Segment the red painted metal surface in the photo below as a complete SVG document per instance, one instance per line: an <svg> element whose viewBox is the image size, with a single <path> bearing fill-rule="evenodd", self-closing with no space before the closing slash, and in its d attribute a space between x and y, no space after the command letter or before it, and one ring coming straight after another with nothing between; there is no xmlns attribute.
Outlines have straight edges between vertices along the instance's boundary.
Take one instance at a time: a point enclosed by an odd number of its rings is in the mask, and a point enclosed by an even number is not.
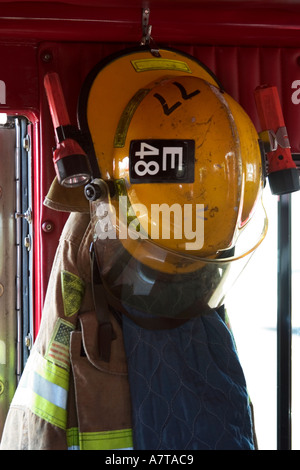
<svg viewBox="0 0 300 470"><path fill-rule="evenodd" d="M141 33L141 9L145 4L150 6L154 38L161 43L171 42L185 44L235 45L299 46L300 13L298 1L239 1L183 1L159 0L146 2L139 0L127 2L121 1L90 1L86 3L80 0L71 2L45 2L41 1L1 2L0 23L1 35L13 40L41 41L45 40L62 41L91 41L114 42L124 41L137 42Z"/></svg>
<svg viewBox="0 0 300 470"><path fill-rule="evenodd" d="M141 20L142 2L138 0L121 1L76 0L57 3L36 1L0 2L0 54L1 60L0 79L6 83L6 103L0 106L0 110L26 115L32 123L34 194L33 214L34 232L34 248L35 330L38 331L42 308L52 264L60 234L68 214L55 212L44 206L43 202L55 174L52 159L52 149L55 145L55 136L44 88L44 75L52 70L59 74L71 122L77 124L77 101L84 79L93 66L103 58L128 46L137 45L142 37ZM218 76L224 87L248 112L260 131L253 94L256 87L265 84L277 86L293 152L300 152L300 106L297 91L300 85L300 2L264 2L260 1L244 2L217 2L156 0L150 2L152 34L157 44L175 47L191 54L206 64ZM50 232L44 229L52 226Z"/></svg>

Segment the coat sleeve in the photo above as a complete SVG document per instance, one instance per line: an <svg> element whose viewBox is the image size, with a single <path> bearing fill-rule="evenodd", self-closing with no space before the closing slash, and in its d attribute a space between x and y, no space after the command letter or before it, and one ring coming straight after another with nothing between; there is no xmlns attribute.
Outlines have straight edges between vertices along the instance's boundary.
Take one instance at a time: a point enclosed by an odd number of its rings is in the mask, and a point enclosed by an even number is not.
<svg viewBox="0 0 300 470"><path fill-rule="evenodd" d="M86 300L86 288L88 277L89 253L87 248L81 255L80 261L83 271L79 272L78 263L78 253L83 241L88 245L89 231L89 214L71 213L62 232L53 264L44 305L40 329L9 409L4 428L1 441L1 449L19 450L26 449L67 449L68 408L70 399L69 395L70 381L70 361L69 348L71 332L75 330L80 311L91 310L90 295Z"/></svg>

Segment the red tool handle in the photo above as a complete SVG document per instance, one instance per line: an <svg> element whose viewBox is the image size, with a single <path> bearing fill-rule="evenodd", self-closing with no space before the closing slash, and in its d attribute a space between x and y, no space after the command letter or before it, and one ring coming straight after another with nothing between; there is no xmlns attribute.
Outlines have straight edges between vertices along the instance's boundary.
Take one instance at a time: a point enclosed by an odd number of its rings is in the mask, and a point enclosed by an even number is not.
<svg viewBox="0 0 300 470"><path fill-rule="evenodd" d="M56 140L57 145L53 152L53 160L56 173L59 182L62 186L69 187L76 187L87 183L91 177L91 170L87 155L73 134L65 135L65 131L66 127L72 127L70 121L59 77L56 72L52 72L45 75L44 80L44 85L49 106L51 116L55 132Z"/></svg>
<svg viewBox="0 0 300 470"><path fill-rule="evenodd" d="M53 124L55 130L60 126L70 125L70 121L64 97L60 80L58 75L56 72L52 72L45 75L44 80L44 85L47 97Z"/></svg>
<svg viewBox="0 0 300 470"><path fill-rule="evenodd" d="M263 131L271 131L274 137L278 136L278 129L280 131L285 129L285 124L279 97L277 87L273 86L263 86L256 89L254 94L257 110L261 126ZM288 146L288 137L286 132L281 132L281 142L277 140L277 148L266 153L269 167L268 172L271 173L292 168L296 168L296 165L292 158L291 150L287 147L282 147L280 144L286 143Z"/></svg>

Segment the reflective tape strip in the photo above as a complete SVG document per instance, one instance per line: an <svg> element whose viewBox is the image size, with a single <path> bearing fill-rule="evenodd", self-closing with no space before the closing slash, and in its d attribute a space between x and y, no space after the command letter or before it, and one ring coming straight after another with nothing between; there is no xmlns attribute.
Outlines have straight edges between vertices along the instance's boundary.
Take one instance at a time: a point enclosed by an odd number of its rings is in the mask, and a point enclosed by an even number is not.
<svg viewBox="0 0 300 470"><path fill-rule="evenodd" d="M135 111L144 98L148 94L150 90L146 89L140 89L133 97L129 102L126 107L122 114L118 124L114 138L114 148L120 148L124 147L126 139L128 128Z"/></svg>
<svg viewBox="0 0 300 470"><path fill-rule="evenodd" d="M63 368L62 368L51 362L39 355L39 361L35 369L39 375L40 375L53 384L63 388L63 389L68 390L69 384L69 372Z"/></svg>
<svg viewBox="0 0 300 470"><path fill-rule="evenodd" d="M67 395L67 391L61 387L55 384L50 382L34 371L31 376L30 384L30 388L35 394L40 396L54 405L62 408L66 408Z"/></svg>
<svg viewBox="0 0 300 470"><path fill-rule="evenodd" d="M69 375L67 371L54 364L49 362L36 352L32 352L29 358L12 402L12 406L26 406L36 415L48 422L63 429L66 428L67 413L66 409L67 405L69 379Z"/></svg>
<svg viewBox="0 0 300 470"><path fill-rule="evenodd" d="M79 433L80 449L83 450L110 450L125 449L132 448L132 429L127 429L123 430L119 430L104 432Z"/></svg>
<svg viewBox="0 0 300 470"><path fill-rule="evenodd" d="M66 429L67 414L67 410L55 405L46 399L39 395L32 393L32 401L30 407L31 411L36 415L48 422L62 429Z"/></svg>
<svg viewBox="0 0 300 470"><path fill-rule="evenodd" d="M66 433L68 450L80 450L79 439L79 435L78 428L72 427L74 428L71 428L67 429Z"/></svg>
<svg viewBox="0 0 300 470"><path fill-rule="evenodd" d="M67 430L67 435L68 449L71 450L133 450L132 435L132 430L128 429L102 432L89 432L79 433L77 428L71 428Z"/></svg>
<svg viewBox="0 0 300 470"><path fill-rule="evenodd" d="M131 62L136 72L143 72L153 70L174 70L187 73L193 73L188 65L188 64L182 61L169 59L160 58L155 58L153 59L142 59L132 60Z"/></svg>

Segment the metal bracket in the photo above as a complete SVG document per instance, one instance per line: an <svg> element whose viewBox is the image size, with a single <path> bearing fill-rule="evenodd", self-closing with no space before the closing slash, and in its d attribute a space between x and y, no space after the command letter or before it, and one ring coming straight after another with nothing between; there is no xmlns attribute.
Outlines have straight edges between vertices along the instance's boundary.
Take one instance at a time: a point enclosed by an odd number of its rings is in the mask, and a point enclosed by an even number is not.
<svg viewBox="0 0 300 470"><path fill-rule="evenodd" d="M28 224L31 224L32 220L32 212L30 208L28 208L28 209L24 214L22 213L17 212L15 213L15 217L16 219L23 218L26 220L27 220Z"/></svg>
<svg viewBox="0 0 300 470"><path fill-rule="evenodd" d="M145 46L149 46L150 48L151 53L156 57L160 57L159 49L155 43L151 35L152 29L152 25L149 24L150 10L149 8L143 8L142 11L142 35L143 35L141 40L140 45Z"/></svg>
<svg viewBox="0 0 300 470"><path fill-rule="evenodd" d="M142 35L141 45L146 45L150 43L151 37L152 26L150 24L149 26L150 9L148 8L144 8L142 11L142 31L143 37Z"/></svg>

